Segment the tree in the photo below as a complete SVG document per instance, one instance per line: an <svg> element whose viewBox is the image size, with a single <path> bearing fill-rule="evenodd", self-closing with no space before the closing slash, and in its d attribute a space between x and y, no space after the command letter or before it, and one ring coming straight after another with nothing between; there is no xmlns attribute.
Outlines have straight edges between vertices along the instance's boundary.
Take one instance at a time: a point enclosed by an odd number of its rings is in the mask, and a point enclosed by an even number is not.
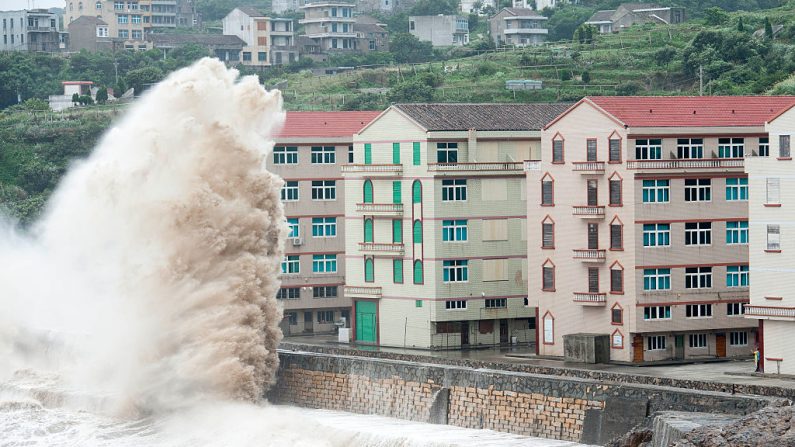
<svg viewBox="0 0 795 447"><path fill-rule="evenodd" d="M764 22L764 30L765 38L769 39L773 39L773 31L772 26L768 18L769 17L765 17Z"/></svg>
<svg viewBox="0 0 795 447"><path fill-rule="evenodd" d="M586 84L590 83L591 79L591 77L589 71L586 70L582 72L581 78L582 82Z"/></svg>
<svg viewBox="0 0 795 447"><path fill-rule="evenodd" d="M105 103L108 99L108 93L107 88L103 87L100 87L96 94L96 102L100 104L105 104Z"/></svg>
<svg viewBox="0 0 795 447"><path fill-rule="evenodd" d="M72 97L71 98L72 103L75 105L79 104L80 100L80 95L77 93L73 93Z"/></svg>
<svg viewBox="0 0 795 447"><path fill-rule="evenodd" d="M161 69L156 66L145 66L145 67L128 71L125 77L127 85L133 88L136 95L140 95L147 87L159 81L163 78L163 73Z"/></svg>
<svg viewBox="0 0 795 447"><path fill-rule="evenodd" d="M433 101L434 92L434 88L417 79L412 79L400 83L391 90L388 95L389 102L412 102L414 103L429 102Z"/></svg>
<svg viewBox="0 0 795 447"><path fill-rule="evenodd" d="M414 63L427 61L433 59L433 49L430 42L422 42L415 36L408 33L399 33L394 35L390 43L390 51L393 53L395 61L399 63Z"/></svg>
<svg viewBox="0 0 795 447"><path fill-rule="evenodd" d="M708 25L723 25L728 21L729 17L727 13L723 9L719 7L711 7L704 10L705 23Z"/></svg>
<svg viewBox="0 0 795 447"><path fill-rule="evenodd" d="M616 88L616 94L620 96L631 96L636 95L644 88L639 82L635 81L629 81L621 84Z"/></svg>
<svg viewBox="0 0 795 447"><path fill-rule="evenodd" d="M584 39L586 44L593 44L593 27L590 25L585 25L585 39Z"/></svg>
<svg viewBox="0 0 795 447"><path fill-rule="evenodd" d="M739 17L737 28L737 31L742 32L744 32L744 26L743 22L742 17Z"/></svg>
<svg viewBox="0 0 795 447"><path fill-rule="evenodd" d="M677 53L675 48L670 46L666 46L658 50L654 54L654 60L658 66L663 66L667 67L670 63L675 57Z"/></svg>

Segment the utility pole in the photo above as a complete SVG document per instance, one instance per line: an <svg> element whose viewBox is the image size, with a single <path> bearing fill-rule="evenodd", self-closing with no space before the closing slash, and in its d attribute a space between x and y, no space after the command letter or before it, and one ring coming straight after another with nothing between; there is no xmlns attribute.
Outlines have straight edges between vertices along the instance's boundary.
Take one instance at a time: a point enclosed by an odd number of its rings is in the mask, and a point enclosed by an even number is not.
<svg viewBox="0 0 795 447"><path fill-rule="evenodd" d="M703 66L700 65L699 68L699 96L703 96Z"/></svg>

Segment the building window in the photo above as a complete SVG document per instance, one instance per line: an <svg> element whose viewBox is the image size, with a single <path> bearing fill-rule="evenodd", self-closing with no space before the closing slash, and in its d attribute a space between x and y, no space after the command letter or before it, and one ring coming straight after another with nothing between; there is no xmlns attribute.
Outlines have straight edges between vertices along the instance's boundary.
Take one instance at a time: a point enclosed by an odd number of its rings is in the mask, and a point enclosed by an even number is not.
<svg viewBox="0 0 795 447"><path fill-rule="evenodd" d="M437 151L437 163L457 163L458 159L458 143L436 143Z"/></svg>
<svg viewBox="0 0 795 447"><path fill-rule="evenodd" d="M117 23L120 24L127 24L129 19L128 20L128 15L118 15L117 18Z"/></svg>
<svg viewBox="0 0 795 447"><path fill-rule="evenodd" d="M418 308L422 308L423 306L423 301L421 300L415 300L415 307Z"/></svg>
<svg viewBox="0 0 795 447"><path fill-rule="evenodd" d="M685 187L685 201L690 202L711 201L711 179L705 179L684 179Z"/></svg>
<svg viewBox="0 0 795 447"><path fill-rule="evenodd" d="M312 146L311 149L311 163L316 164L336 164L336 148L333 146Z"/></svg>
<svg viewBox="0 0 795 447"><path fill-rule="evenodd" d="M336 200L336 181L332 180L324 180L322 181L312 181L312 200Z"/></svg>
<svg viewBox="0 0 795 447"><path fill-rule="evenodd" d="M393 282L397 284L403 283L403 259L393 259Z"/></svg>
<svg viewBox="0 0 795 447"><path fill-rule="evenodd" d="M548 259L542 266L542 290L549 291L555 291L555 265Z"/></svg>
<svg viewBox="0 0 795 447"><path fill-rule="evenodd" d="M621 162L621 139L614 139L612 138L608 140L609 142L609 162Z"/></svg>
<svg viewBox="0 0 795 447"><path fill-rule="evenodd" d="M748 178L726 178L726 201L748 201Z"/></svg>
<svg viewBox="0 0 795 447"><path fill-rule="evenodd" d="M368 165L372 163L372 145L369 143L365 143L364 146L364 163Z"/></svg>
<svg viewBox="0 0 795 447"><path fill-rule="evenodd" d="M689 222L685 224L685 245L711 245L711 232L712 222Z"/></svg>
<svg viewBox="0 0 795 447"><path fill-rule="evenodd" d="M97 37L109 37L109 33L108 28L103 26L99 26L98 28L97 26Z"/></svg>
<svg viewBox="0 0 795 447"><path fill-rule="evenodd" d="M610 228L610 250L623 250L623 226L619 223L611 223Z"/></svg>
<svg viewBox="0 0 795 447"><path fill-rule="evenodd" d="M663 350L667 349L666 348L666 336L662 335L655 336L647 336L647 351Z"/></svg>
<svg viewBox="0 0 795 447"><path fill-rule="evenodd" d="M749 265L738 265L736 266L727 266L727 274L726 281L727 287L749 287Z"/></svg>
<svg viewBox="0 0 795 447"><path fill-rule="evenodd" d="M423 284L424 280L423 265L422 261L418 260L414 262L413 269L413 280L414 284Z"/></svg>
<svg viewBox="0 0 795 447"><path fill-rule="evenodd" d="M686 305L686 318L712 318L712 304L693 304L691 305Z"/></svg>
<svg viewBox="0 0 795 447"><path fill-rule="evenodd" d="M748 333L744 331L730 331L729 334L729 344L732 346L748 346Z"/></svg>
<svg viewBox="0 0 795 447"><path fill-rule="evenodd" d="M296 274L300 273L300 264L298 255L287 255L286 257L285 255L281 264L281 274Z"/></svg>
<svg viewBox="0 0 795 447"><path fill-rule="evenodd" d="M597 139L586 139L586 161L593 162L597 161Z"/></svg>
<svg viewBox="0 0 795 447"><path fill-rule="evenodd" d="M338 297L338 286L317 286L313 288L313 298L334 298Z"/></svg>
<svg viewBox="0 0 795 447"><path fill-rule="evenodd" d="M281 191L281 201L295 201L299 200L299 190L298 181L286 181Z"/></svg>
<svg viewBox="0 0 795 447"><path fill-rule="evenodd" d="M682 159L699 159L703 158L703 139L686 139L677 139L677 158Z"/></svg>
<svg viewBox="0 0 795 447"><path fill-rule="evenodd" d="M102 9L102 2L100 1L96 1L95 4L95 9L100 10Z"/></svg>
<svg viewBox="0 0 795 447"><path fill-rule="evenodd" d="M130 18L131 23L136 24L140 24L141 22L141 16L139 15L131 15Z"/></svg>
<svg viewBox="0 0 795 447"><path fill-rule="evenodd" d="M541 192L542 190L541 205L544 206L554 206L554 182L549 176L545 176L541 182Z"/></svg>
<svg viewBox="0 0 795 447"><path fill-rule="evenodd" d="M413 145L413 165L418 167L421 163L421 147L420 142L413 142L412 147Z"/></svg>
<svg viewBox="0 0 795 447"><path fill-rule="evenodd" d="M554 344L554 317L548 312L543 318L543 344Z"/></svg>
<svg viewBox="0 0 795 447"><path fill-rule="evenodd" d="M392 148L393 149L392 154L392 163L395 164L401 164L400 157L400 143L393 143Z"/></svg>
<svg viewBox="0 0 795 447"><path fill-rule="evenodd" d="M610 283L611 293L623 293L624 289L623 288L624 285L623 270L620 266L615 266L610 269Z"/></svg>
<svg viewBox="0 0 795 447"><path fill-rule="evenodd" d="M485 308L487 309L491 309L506 308L507 306L507 299L505 298L498 298L494 299L486 299L485 302Z"/></svg>
<svg viewBox="0 0 795 447"><path fill-rule="evenodd" d="M671 286L671 276L670 269L644 269L644 275L643 279L644 283L644 290L648 291L659 290L670 290Z"/></svg>
<svg viewBox="0 0 795 447"><path fill-rule="evenodd" d="M623 310L617 303L611 310L611 323L614 324L619 325L623 324Z"/></svg>
<svg viewBox="0 0 795 447"><path fill-rule="evenodd" d="M131 36L133 40L142 40L143 38L143 31L141 30L132 30L131 32ZM138 46L139 50L143 49L145 50L146 45L140 45Z"/></svg>
<svg viewBox="0 0 795 447"><path fill-rule="evenodd" d="M662 159L662 154L661 139L641 139L635 141L636 159L641 160L647 160Z"/></svg>
<svg viewBox="0 0 795 447"><path fill-rule="evenodd" d="M467 228L468 220L443 220L442 231L443 241L448 242L466 242L468 239L468 233Z"/></svg>
<svg viewBox="0 0 795 447"><path fill-rule="evenodd" d="M719 152L718 154L719 158L740 158L744 157L744 138L719 138L718 145Z"/></svg>
<svg viewBox="0 0 795 447"><path fill-rule="evenodd" d="M790 135L779 135L779 158L791 158L790 145Z"/></svg>
<svg viewBox="0 0 795 447"><path fill-rule="evenodd" d="M739 316L744 315L745 311L745 303L727 303L727 316Z"/></svg>
<svg viewBox="0 0 795 447"><path fill-rule="evenodd" d="M365 275L365 282L374 282L374 262L372 258L365 258L364 262L365 272L364 277Z"/></svg>
<svg viewBox="0 0 795 447"><path fill-rule="evenodd" d="M392 243L402 243L402 220L398 219L394 219L392 222Z"/></svg>
<svg viewBox="0 0 795 447"><path fill-rule="evenodd" d="M243 52L242 54L242 58L244 62L248 62L252 61L252 53L250 52Z"/></svg>
<svg viewBox="0 0 795 447"><path fill-rule="evenodd" d="M554 249L554 223L548 216L542 223L542 248L549 249Z"/></svg>
<svg viewBox="0 0 795 447"><path fill-rule="evenodd" d="M324 218L312 218L312 236L317 238L330 237L336 237L337 233L337 223L335 217L330 217Z"/></svg>
<svg viewBox="0 0 795 447"><path fill-rule="evenodd" d="M323 254L321 255L313 255L313 273L337 273L337 255Z"/></svg>
<svg viewBox="0 0 795 447"><path fill-rule="evenodd" d="M129 30L125 30L118 30L118 37L121 39L125 39L129 38ZM125 48L132 49L133 49L133 46L131 45ZM12 42L13 44L13 40L12 38Z"/></svg>
<svg viewBox="0 0 795 447"><path fill-rule="evenodd" d="M767 225L767 250L775 251L779 251L781 249L780 240L780 225Z"/></svg>
<svg viewBox="0 0 795 447"><path fill-rule="evenodd" d="M712 288L712 267L689 267L685 269L685 289L695 289Z"/></svg>
<svg viewBox="0 0 795 447"><path fill-rule="evenodd" d="M289 238L295 239L300 237L300 233L299 220L298 218L288 218L287 220L289 228L289 232L288 237Z"/></svg>
<svg viewBox="0 0 795 447"><path fill-rule="evenodd" d="M780 178L766 178L766 204L780 204Z"/></svg>
<svg viewBox="0 0 795 447"><path fill-rule="evenodd" d="M267 62L267 52L258 52L258 61L261 62Z"/></svg>
<svg viewBox="0 0 795 447"><path fill-rule="evenodd" d="M281 287L277 293L276 298L280 300L289 300L300 299L300 288L296 287L289 287L291 288Z"/></svg>
<svg viewBox="0 0 795 447"><path fill-rule="evenodd" d="M552 142L553 147L552 150L552 163L564 163L564 139L557 137Z"/></svg>
<svg viewBox="0 0 795 447"><path fill-rule="evenodd" d="M643 224L643 247L670 246L670 224Z"/></svg>
<svg viewBox="0 0 795 447"><path fill-rule="evenodd" d="M644 320L650 320L671 319L671 306L649 306L644 308Z"/></svg>
<svg viewBox="0 0 795 447"><path fill-rule="evenodd" d="M349 145L348 148L348 163L350 164L354 163L354 147L353 145Z"/></svg>
<svg viewBox="0 0 795 447"><path fill-rule="evenodd" d="M467 307L467 301L463 300L448 300L446 301L445 302L445 309L448 310L455 310L466 309Z"/></svg>
<svg viewBox="0 0 795 447"><path fill-rule="evenodd" d="M726 245L743 244L748 244L749 232L748 221L726 221Z"/></svg>
<svg viewBox="0 0 795 447"><path fill-rule="evenodd" d="M619 179L616 180L612 179L609 182L609 205L614 206L622 206L622 181Z"/></svg>
<svg viewBox="0 0 795 447"><path fill-rule="evenodd" d="M670 190L670 180L643 180L642 187L643 203L665 203L669 202Z"/></svg>
<svg viewBox="0 0 795 447"><path fill-rule="evenodd" d="M329 324L334 323L334 311L317 311L317 323L320 324Z"/></svg>
<svg viewBox="0 0 795 447"><path fill-rule="evenodd" d="M467 183L466 179L451 179L449 180L442 180L442 201L467 201Z"/></svg>
<svg viewBox="0 0 795 447"><path fill-rule="evenodd" d="M689 334L689 348L707 348L707 334Z"/></svg>
<svg viewBox="0 0 795 447"><path fill-rule="evenodd" d="M445 283L454 282L468 282L468 260L443 260L443 280Z"/></svg>
<svg viewBox="0 0 795 447"><path fill-rule="evenodd" d="M139 10L139 4L134 2L129 2L128 4L128 8L131 10L135 11Z"/></svg>
<svg viewBox="0 0 795 447"><path fill-rule="evenodd" d="M278 146L273 149L273 156L274 164L278 165L287 164L298 164L298 147L290 147Z"/></svg>
<svg viewBox="0 0 795 447"><path fill-rule="evenodd" d="M392 183L393 189L392 187L393 195L393 204L398 204L402 203L402 189L401 182L399 181L393 181Z"/></svg>
<svg viewBox="0 0 795 447"><path fill-rule="evenodd" d="M374 224L372 218L364 218L364 242L374 242Z"/></svg>
<svg viewBox="0 0 795 447"><path fill-rule="evenodd" d="M373 203L373 186L372 181L368 179L363 184L363 203Z"/></svg>
<svg viewBox="0 0 795 447"><path fill-rule="evenodd" d="M759 140L759 156L766 157L770 156L769 155L769 138L767 137L760 137Z"/></svg>

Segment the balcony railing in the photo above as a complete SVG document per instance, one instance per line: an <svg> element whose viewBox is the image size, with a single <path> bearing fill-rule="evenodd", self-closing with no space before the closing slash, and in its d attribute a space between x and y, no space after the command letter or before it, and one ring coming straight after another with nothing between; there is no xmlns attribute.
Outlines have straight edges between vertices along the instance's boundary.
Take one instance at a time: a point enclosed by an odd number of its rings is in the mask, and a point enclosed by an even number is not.
<svg viewBox="0 0 795 447"><path fill-rule="evenodd" d="M605 162L601 161L588 161L584 162L573 162L574 170L575 172L579 172L585 174L603 174L605 171Z"/></svg>
<svg viewBox="0 0 795 447"><path fill-rule="evenodd" d="M400 243L384 243L362 242L359 245L360 251L364 253L377 254L389 256L403 256L404 252L404 244Z"/></svg>
<svg viewBox="0 0 795 447"><path fill-rule="evenodd" d="M594 293L578 292L574 292L574 302L585 305L601 306L606 304L606 293Z"/></svg>
<svg viewBox="0 0 795 447"><path fill-rule="evenodd" d="M758 317L765 317L780 318L795 319L795 308L789 307L756 306L745 304L745 316Z"/></svg>
<svg viewBox="0 0 795 447"><path fill-rule="evenodd" d="M541 161L537 160L527 160L523 162L523 167L524 171L528 172L531 171L541 171Z"/></svg>
<svg viewBox="0 0 795 447"><path fill-rule="evenodd" d="M573 258L585 262L604 262L606 258L606 249L574 249L573 251L574 253Z"/></svg>
<svg viewBox="0 0 795 447"><path fill-rule="evenodd" d="M627 161L627 169L699 169L722 168L744 168L744 159L740 158L720 158L718 159L684 159L652 160L631 160Z"/></svg>
<svg viewBox="0 0 795 447"><path fill-rule="evenodd" d="M394 174L402 172L403 168L402 164L343 164L341 167L341 172L346 173Z"/></svg>
<svg viewBox="0 0 795 447"><path fill-rule="evenodd" d="M468 172L477 171L523 171L523 162L468 162L466 163L428 163L428 170L432 172L459 172L464 171Z"/></svg>
<svg viewBox="0 0 795 447"><path fill-rule="evenodd" d="M399 216L403 214L403 204L383 203L358 203L356 206L356 211L365 214L371 214L395 216Z"/></svg>
<svg viewBox="0 0 795 447"><path fill-rule="evenodd" d="M347 284L344 288L345 297L382 298L382 288L373 286L347 286Z"/></svg>
<svg viewBox="0 0 795 447"><path fill-rule="evenodd" d="M573 206L573 215L584 218L601 219L605 217L605 206Z"/></svg>

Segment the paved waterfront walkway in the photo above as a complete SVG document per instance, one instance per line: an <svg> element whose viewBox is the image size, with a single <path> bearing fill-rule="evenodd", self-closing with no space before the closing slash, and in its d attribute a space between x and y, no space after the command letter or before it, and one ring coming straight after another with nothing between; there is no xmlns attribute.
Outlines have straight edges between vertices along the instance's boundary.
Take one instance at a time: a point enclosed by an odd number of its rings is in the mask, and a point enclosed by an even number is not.
<svg viewBox="0 0 795 447"><path fill-rule="evenodd" d="M298 336L285 338L283 342L333 347L342 347L365 350L434 357L439 358L464 359L488 362L497 362L580 369L598 370L610 372L687 380L698 380L729 384L768 386L795 389L795 380L788 378L778 378L772 375L760 376L753 375L754 365L752 360L734 360L715 362L693 363L659 366L647 366L641 367L628 365L571 363L553 359L541 358L533 356L534 348L523 346L466 350L438 351L368 346L358 347L336 343L336 336L328 335L318 335L314 336Z"/></svg>

